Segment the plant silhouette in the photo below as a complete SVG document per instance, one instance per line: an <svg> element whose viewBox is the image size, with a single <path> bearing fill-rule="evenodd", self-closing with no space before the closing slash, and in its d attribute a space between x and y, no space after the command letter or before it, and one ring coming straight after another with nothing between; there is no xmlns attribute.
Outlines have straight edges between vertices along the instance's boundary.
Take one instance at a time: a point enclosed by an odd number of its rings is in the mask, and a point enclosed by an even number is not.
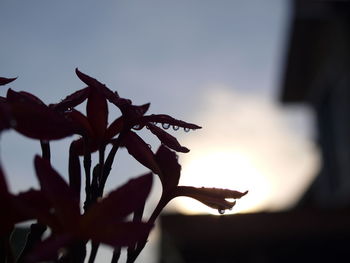
<svg viewBox="0 0 350 263"><path fill-rule="evenodd" d="M86 245L91 241L91 251L88 262L94 262L100 242L114 248L112 262L118 262L122 246L127 248L127 262L134 262L144 247L155 221L164 207L175 197L184 196L193 198L222 213L226 209L231 209L236 203L225 199L238 199L247 193L224 189L184 186L178 186L181 169L176 152L186 153L190 150L181 145L176 138L166 131L170 126L175 130L182 128L186 131L200 129L200 126L180 120L164 114L145 115L151 104L133 105L131 100L122 98L97 80L76 69L77 77L88 86L69 95L59 103L47 105L33 94L23 91L17 92L9 88L5 97L0 97L0 132L10 129L41 143L42 155L34 157L34 165L37 178L40 184L40 190L31 189L15 195L10 192L7 185L7 178L0 163L0 210L2 211L0 229L0 262L38 262L42 261L63 262L83 262L87 256ZM103 192L117 152L120 147L125 147L130 155L151 171L129 181L105 196ZM68 154L68 183L51 165L50 141L66 138L77 134L81 138L72 140ZM16 224L29 220L37 220L32 225L22 253L17 258L13 255L10 243L10 236ZM153 174L159 176L162 186L161 198L149 219L145 218L143 212L147 198L152 187ZM161 144L154 154L149 146L136 132L145 127L158 138ZM117 107L122 115L108 125L108 104ZM74 108L86 100L86 115ZM0 78L0 85L4 86L17 78ZM82 178L85 183L85 200L81 200ZM93 165L91 157L96 151L98 162ZM50 235L44 238L43 233L50 228ZM106 152L106 145L111 145L110 152ZM83 160L83 172L80 164ZM79 207L82 202L83 210Z"/></svg>

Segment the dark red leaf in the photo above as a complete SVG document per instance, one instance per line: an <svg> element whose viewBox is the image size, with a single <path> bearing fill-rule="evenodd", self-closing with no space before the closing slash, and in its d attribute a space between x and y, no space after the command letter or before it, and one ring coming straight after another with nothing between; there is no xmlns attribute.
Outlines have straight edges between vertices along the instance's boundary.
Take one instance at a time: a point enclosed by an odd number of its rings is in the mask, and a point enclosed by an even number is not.
<svg viewBox="0 0 350 263"><path fill-rule="evenodd" d="M122 117L119 117L110 124L106 131L105 136L105 141L107 142L122 131L124 127L124 121Z"/></svg>
<svg viewBox="0 0 350 263"><path fill-rule="evenodd" d="M15 123L14 128L22 134L31 138L45 140L51 140L60 139L72 135L74 132L73 124L62 115L46 106L35 102L24 95L8 89L7 97Z"/></svg>
<svg viewBox="0 0 350 263"><path fill-rule="evenodd" d="M13 123L13 119L9 104L7 102L5 98L1 97L0 98L0 131L7 129L11 127L11 123Z"/></svg>
<svg viewBox="0 0 350 263"><path fill-rule="evenodd" d="M43 192L34 190L28 190L17 195L13 197L12 203L14 208L15 208L14 219L16 223L24 221L31 219L38 219L40 222L50 226L54 231L60 229L59 223L58 223L56 218L52 214L50 211L51 207L51 203L44 194Z"/></svg>
<svg viewBox="0 0 350 263"><path fill-rule="evenodd" d="M36 155L35 160L35 167L37 176L41 185L41 189L45 195L52 204L56 214L61 223L64 228L74 232L78 223L80 219L80 210L78 201L76 197L72 191L62 177L53 169L48 161Z"/></svg>
<svg viewBox="0 0 350 263"><path fill-rule="evenodd" d="M83 229L93 229L95 225L99 224L103 226L113 225L115 222L122 221L125 217L139 208L143 205L151 189L152 183L152 172L131 180L119 188L113 191L106 197L99 202L92 205L88 211L83 217L81 224Z"/></svg>
<svg viewBox="0 0 350 263"><path fill-rule="evenodd" d="M203 187L199 188L187 186L180 186L176 188L174 196L185 196L193 198L212 208L220 210L231 209L235 205L235 201L231 202L225 199L238 199L247 194L247 191L243 193L237 191L226 189L211 188L207 188Z"/></svg>
<svg viewBox="0 0 350 263"><path fill-rule="evenodd" d="M77 67L75 70L76 74L80 80L84 82L84 83L90 87L98 88L105 87L105 85L100 82L96 79L89 76L88 75L81 72L80 72Z"/></svg>
<svg viewBox="0 0 350 263"><path fill-rule="evenodd" d="M148 115L143 117L140 123L140 124L145 125L150 122L153 123L169 124L169 125L173 126L174 129L181 127L187 130L187 129L190 130L200 129L201 127L195 124L185 122L181 120L174 119L174 118L168 115L162 114L151 114L153 115Z"/></svg>
<svg viewBox="0 0 350 263"><path fill-rule="evenodd" d="M154 173L158 174L160 171L158 166L155 160L153 152L151 150L147 144L135 133L131 131L128 131L124 136L123 138L122 145L126 147L130 155L132 155L135 159L148 168Z"/></svg>
<svg viewBox="0 0 350 263"><path fill-rule="evenodd" d="M48 238L35 246L32 252L31 251L27 257L26 256L25 262L29 263L46 262L50 261L51 262L56 262L57 260L58 253L59 249L65 247L74 241L74 237L68 233L63 233L65 234L53 235L52 235Z"/></svg>
<svg viewBox="0 0 350 263"><path fill-rule="evenodd" d="M148 127L152 133L156 135L161 142L170 148L178 152L182 152L186 153L189 152L189 149L180 145L176 138L163 130L160 128L152 124L148 124Z"/></svg>
<svg viewBox="0 0 350 263"><path fill-rule="evenodd" d="M85 136L91 140L94 140L95 136L94 132L91 126L87 117L80 112L74 109L70 111L65 113L66 117L71 120L74 125L75 128L77 133L82 135Z"/></svg>
<svg viewBox="0 0 350 263"><path fill-rule="evenodd" d="M112 224L106 225L100 228L93 228L87 229L84 233L86 238L90 238L95 241L104 243L114 247L135 245L138 241L142 241L147 239L149 233L153 226L152 224L140 222L115 222Z"/></svg>
<svg viewBox="0 0 350 263"><path fill-rule="evenodd" d="M170 150L165 146L161 145L156 153L155 158L158 165L162 173L158 173L163 186L163 191L168 191L173 189L178 185L180 176L181 169L181 165L178 162L176 153Z"/></svg>
<svg viewBox="0 0 350 263"><path fill-rule="evenodd" d="M134 126L134 125L138 124L138 120L147 112L150 106L150 102L146 104L137 106L135 105L125 105L124 107L120 107L121 110L125 121L130 125ZM142 128L142 125L138 128L138 129Z"/></svg>
<svg viewBox="0 0 350 263"><path fill-rule="evenodd" d="M60 102L56 104L51 104L50 107L55 108L53 109L60 111L64 111L73 108L78 105L82 103L88 97L89 93L89 87L86 87L86 88L79 90L68 96Z"/></svg>
<svg viewBox="0 0 350 263"><path fill-rule="evenodd" d="M69 184L73 192L76 196L77 200L81 201L80 200L81 180L81 171L79 157L77 150L75 146L76 142L74 141L73 141L70 146L69 155Z"/></svg>
<svg viewBox="0 0 350 263"><path fill-rule="evenodd" d="M102 93L101 93L95 88L91 88L90 92L89 93L87 104L87 117L92 128L95 134L96 138L95 138L98 142L102 142L107 128L108 115L108 111L107 102L105 98Z"/></svg>
<svg viewBox="0 0 350 263"><path fill-rule="evenodd" d="M0 86L3 85L5 85L17 79L18 78L8 78L0 77Z"/></svg>
<svg viewBox="0 0 350 263"><path fill-rule="evenodd" d="M75 141L75 145L76 151L79 156L83 156L85 153L85 142L84 138L81 138ZM88 151L91 153L95 152L99 149L100 145L94 140L89 140Z"/></svg>

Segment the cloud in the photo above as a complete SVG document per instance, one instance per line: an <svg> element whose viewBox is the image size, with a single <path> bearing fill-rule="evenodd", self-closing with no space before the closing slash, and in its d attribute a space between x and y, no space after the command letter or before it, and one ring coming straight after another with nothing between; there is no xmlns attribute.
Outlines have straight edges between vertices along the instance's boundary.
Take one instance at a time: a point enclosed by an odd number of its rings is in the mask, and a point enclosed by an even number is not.
<svg viewBox="0 0 350 263"><path fill-rule="evenodd" d="M312 181L317 171L319 162L319 154L308 133L311 116L307 109L299 109L295 112L287 111L283 107L268 99L252 94L239 92L223 85L212 85L202 96L199 108L194 118L204 128L200 131L191 133L181 138L182 144L190 148L191 152L180 157L183 169L181 184L190 184L221 187L239 190L250 190L249 194L238 203L236 211L274 210L285 209L295 204ZM176 205L183 206L183 200Z"/></svg>

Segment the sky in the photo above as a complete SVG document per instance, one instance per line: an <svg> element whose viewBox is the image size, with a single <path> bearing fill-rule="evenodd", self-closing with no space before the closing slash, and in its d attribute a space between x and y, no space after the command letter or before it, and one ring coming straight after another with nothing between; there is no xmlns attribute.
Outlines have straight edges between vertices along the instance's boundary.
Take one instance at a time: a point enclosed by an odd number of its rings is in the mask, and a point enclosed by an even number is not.
<svg viewBox="0 0 350 263"><path fill-rule="evenodd" d="M291 3L286 0L248 0L244 1L232 0L164 0L92 1L0 0L0 76L19 78L7 87L34 93L47 103L57 102L69 94L85 86L74 74L75 67L101 81L124 97L132 99L135 104L151 103L150 113L163 113L204 126L200 131L185 133L181 131L173 132L182 144L191 149L191 153L179 155L183 173L181 184L237 188L250 191L248 196L240 201L232 212L275 211L292 207L312 180L317 170L319 159L317 148L313 143L312 112L305 106L285 106L278 102L291 17ZM40 152L39 144L10 131L1 136L1 157L12 191L16 192L38 186L33 171L33 155ZM145 172L144 168L122 151L117 156L119 164L114 167L115 175L110 181L110 190L129 179ZM68 142L63 140L52 144L53 165L61 174L66 175ZM195 205L179 199L174 201L169 207L187 213L207 212L200 206L192 211L187 208ZM152 245L139 262L154 262L156 245ZM152 145L155 150L158 142L145 131L143 135ZM156 181L152 197L154 201L159 195L159 182ZM119 111L111 111L116 118ZM0 91L0 95L5 95L6 89ZM105 262L102 255L99 262Z"/></svg>

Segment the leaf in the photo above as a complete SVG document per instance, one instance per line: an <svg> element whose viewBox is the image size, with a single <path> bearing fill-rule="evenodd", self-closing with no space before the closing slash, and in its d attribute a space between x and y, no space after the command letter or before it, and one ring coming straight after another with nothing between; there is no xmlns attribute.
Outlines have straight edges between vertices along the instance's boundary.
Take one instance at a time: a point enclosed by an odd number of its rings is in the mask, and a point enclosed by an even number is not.
<svg viewBox="0 0 350 263"><path fill-rule="evenodd" d="M160 179L162 183L163 189L163 191L168 191L175 188L178 184L180 178L181 166L178 162L176 153L170 150L162 144L157 151L155 157L157 163L161 171L159 174Z"/></svg>
<svg viewBox="0 0 350 263"><path fill-rule="evenodd" d="M77 133L82 135L85 136L91 140L94 140L95 136L94 132L87 117L80 112L74 109L69 112L65 113L66 117L71 120L72 124L73 122Z"/></svg>
<svg viewBox="0 0 350 263"><path fill-rule="evenodd" d="M152 133L156 135L161 142L170 148L178 152L182 152L186 153L189 152L189 149L180 145L180 144L175 137L166 132L160 128L152 124L148 124L148 127Z"/></svg>
<svg viewBox="0 0 350 263"><path fill-rule="evenodd" d="M68 245L74 241L74 240L73 236L67 233L63 233L65 234L53 235L52 235L48 238L35 246L34 248L25 259L25 262L30 263L44 262L50 261L55 262L57 261L58 251L59 249L64 247Z"/></svg>
<svg viewBox="0 0 350 263"><path fill-rule="evenodd" d="M80 80L84 82L84 83L90 87L98 88L100 87L104 87L105 85L100 82L96 79L91 77L88 75L83 73L76 68L75 70L76 74Z"/></svg>
<svg viewBox="0 0 350 263"><path fill-rule="evenodd" d="M115 136L121 132L123 130L124 126L124 121L122 117L119 117L110 124L106 131L105 136L105 140L106 142L110 140Z"/></svg>
<svg viewBox="0 0 350 263"><path fill-rule="evenodd" d="M9 89L7 93L7 98L15 123L14 128L22 134L31 138L45 140L52 140L64 138L73 134L74 132L73 124L62 115L49 108L45 105L37 103L32 99L28 99L28 96Z"/></svg>
<svg viewBox="0 0 350 263"><path fill-rule="evenodd" d="M171 125L177 127L181 127L185 129L193 129L191 130L201 129L201 127L195 124L185 122L181 120L178 120L168 115L162 114L151 114L153 115L148 115L143 117L141 123L141 124L146 125L150 122L153 123L159 123L163 124L163 123Z"/></svg>
<svg viewBox="0 0 350 263"><path fill-rule="evenodd" d="M86 87L86 88L79 90L69 95L64 99L60 102L56 104L52 104L48 106L59 111L64 111L73 108L78 105L82 103L88 97L89 93L89 87Z"/></svg>
<svg viewBox="0 0 350 263"><path fill-rule="evenodd" d="M146 104L135 106L137 105L126 105L120 108L122 112L125 122L132 127L138 124L138 120L147 112L150 106L150 103L146 103ZM144 125L140 125L140 128L137 129L141 129Z"/></svg>
<svg viewBox="0 0 350 263"><path fill-rule="evenodd" d="M238 199L247 194L247 191L242 193L237 191L227 189L211 188L207 188L203 187L199 188L187 186L178 186L174 193L174 197L179 196L185 196L193 198L212 208L220 210L223 209L231 209L235 205L235 201L233 202L228 201L225 199Z"/></svg>
<svg viewBox="0 0 350 263"><path fill-rule="evenodd" d="M81 170L79 158L76 147L75 146L76 141L73 141L70 146L69 155L69 185L76 197L78 201L80 201L81 181Z"/></svg>
<svg viewBox="0 0 350 263"><path fill-rule="evenodd" d="M95 138L98 142L102 142L107 127L108 115L108 111L107 102L104 96L95 88L91 88L88 98L87 103L87 117L91 126L94 131L96 137Z"/></svg>
<svg viewBox="0 0 350 263"><path fill-rule="evenodd" d="M114 247L121 246L128 246L135 245L139 241L146 240L153 225L148 223L138 222L115 222L114 224L104 225L104 227L98 228L91 228L87 229L85 233L86 237L89 237L96 242L101 242L109 245Z"/></svg>
<svg viewBox="0 0 350 263"><path fill-rule="evenodd" d="M135 179L133 179L119 188L113 191L106 197L100 201L92 205L82 219L81 223L83 231L90 229L94 229L97 224L100 224L103 228L114 224L119 221L123 221L126 216L138 209L143 205L151 189L152 183L152 173L148 173Z"/></svg>
<svg viewBox="0 0 350 263"><path fill-rule="evenodd" d="M0 86L5 85L17 79L17 77L15 78L8 78L0 77Z"/></svg>
<svg viewBox="0 0 350 263"><path fill-rule="evenodd" d="M50 202L51 202L57 216L61 223L64 228L74 232L78 223L80 219L80 210L78 201L76 197L72 191L67 184L59 174L53 169L48 161L38 156L36 156L34 161L36 173L40 183L41 189Z"/></svg>
<svg viewBox="0 0 350 263"><path fill-rule="evenodd" d="M148 168L154 173L158 174L160 171L158 166L155 160L153 152L151 150L147 144L135 133L131 131L126 132L122 140L122 145L126 147L130 155L131 155L139 162Z"/></svg>

